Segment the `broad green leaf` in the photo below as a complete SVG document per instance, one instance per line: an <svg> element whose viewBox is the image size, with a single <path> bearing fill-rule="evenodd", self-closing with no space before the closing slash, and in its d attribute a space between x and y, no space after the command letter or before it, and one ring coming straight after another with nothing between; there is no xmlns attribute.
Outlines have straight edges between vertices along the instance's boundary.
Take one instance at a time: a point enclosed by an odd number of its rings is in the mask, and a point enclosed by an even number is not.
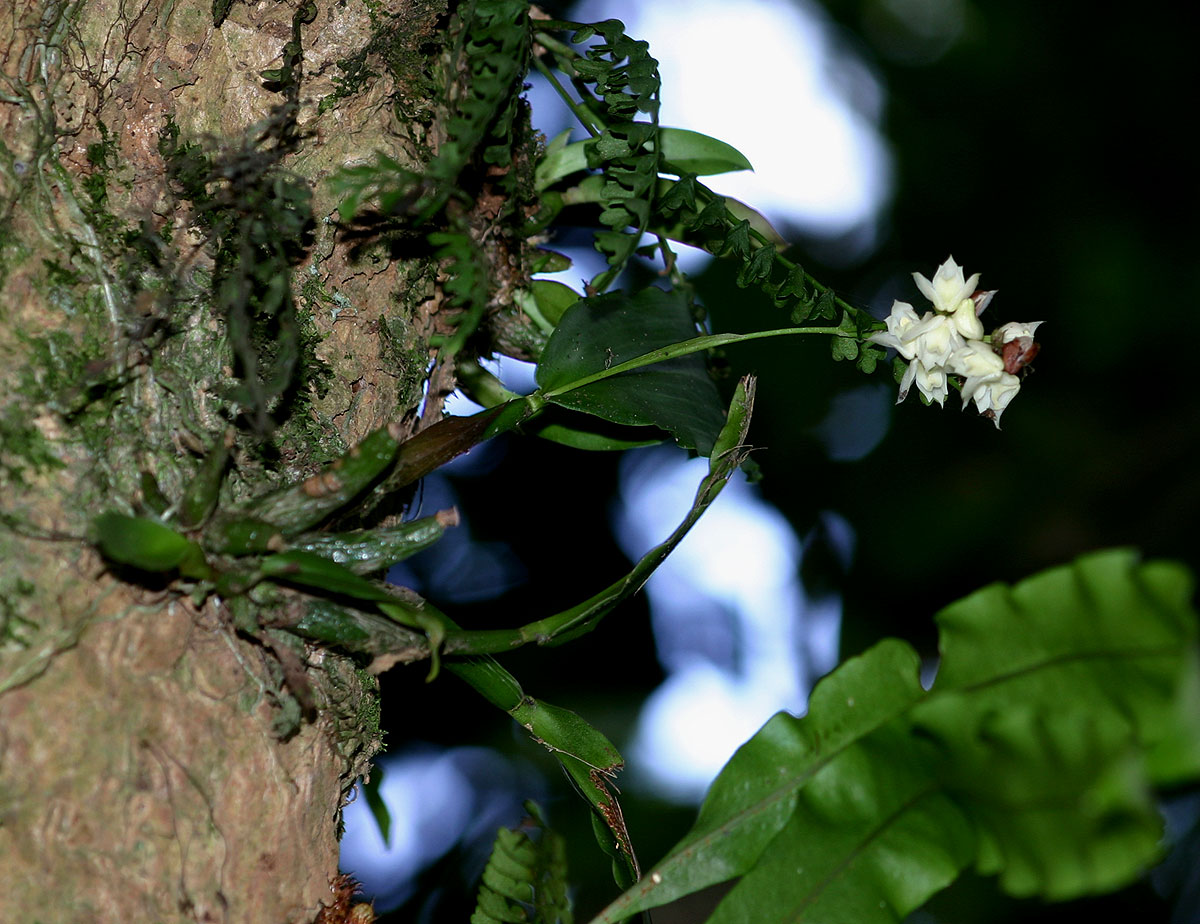
<svg viewBox="0 0 1200 924"><path fill-rule="evenodd" d="M629 296L619 292L582 299L566 311L543 352L537 370L538 385L548 393L659 348L690 339L696 335L695 322L685 296L651 287ZM698 353L628 371L551 397L552 402L620 424L656 426L671 433L679 444L707 456L724 422L722 403Z"/></svg>
<svg viewBox="0 0 1200 924"><path fill-rule="evenodd" d="M816 924L865 924L900 921L933 894L950 884L971 860L976 842L968 819L938 787L930 746L914 737L903 720L890 723L854 742L815 774L799 792L797 808L779 835L768 845L753 870L743 877L709 919L709 924L805 922Z"/></svg>
<svg viewBox="0 0 1200 924"><path fill-rule="evenodd" d="M94 522L98 545L102 553L112 561L152 572L169 572L177 569L187 577L205 578L211 575L200 547L179 533L153 520L111 512L97 516Z"/></svg>
<svg viewBox="0 0 1200 924"><path fill-rule="evenodd" d="M799 792L822 770L839 760L856 761L852 748L860 740L905 713L924 693L918 682L919 659L904 642L889 640L850 660L817 684L811 695L808 716L801 720L783 712L776 715L734 755L711 786L694 827L639 884L612 903L594 922L614 922L751 871L770 843L788 822L796 808ZM821 842L825 834L811 836Z"/></svg>
<svg viewBox="0 0 1200 924"><path fill-rule="evenodd" d="M778 715L734 756L712 787L694 828L648 876L605 910L596 922L612 922L721 881L742 876L711 919L720 924L810 921L895 924L972 863L1012 894L1061 899L1118 887L1143 871L1160 851L1160 822L1151 787L1200 777L1200 689L1191 578L1183 568L1164 563L1139 564L1132 553L1121 550L1090 555L1010 587L995 584L948 607L939 616L942 659L938 680L927 694L916 683L916 657L904 643L887 641L838 669L815 688L805 719Z"/></svg>
<svg viewBox="0 0 1200 924"><path fill-rule="evenodd" d="M739 150L724 142L701 133L683 129L660 128L659 137L662 147L662 158L665 162L664 169L703 176L753 169L751 163Z"/></svg>
<svg viewBox="0 0 1200 924"><path fill-rule="evenodd" d="M537 307L541 314L552 327L556 325L564 314L581 296L572 288L558 281L550 280L535 279L530 284Z"/></svg>
<svg viewBox="0 0 1200 924"><path fill-rule="evenodd" d="M658 133L664 170L671 172L683 172L703 176L753 169L748 159L739 151L727 143L695 131L660 127ZM567 145L559 144L564 136L560 135L547 146L546 152L535 173L535 188L540 192L559 180L572 174L589 168L587 153L590 146L604 159L628 155L629 147L625 141L607 136L594 140L586 140Z"/></svg>
<svg viewBox="0 0 1200 924"><path fill-rule="evenodd" d="M943 661L933 695L913 714L917 726L941 746L940 771L948 792L969 808L983 838L977 863L982 872L999 873L1006 892L1060 899L1111 889L1129 881L1160 852L1159 815L1149 787L1195 777L1200 771L1200 703L1187 681L1194 676L1195 618L1190 609L1191 581L1184 569L1165 563L1139 565L1132 551L1116 550L1082 558L1071 566L1044 572L1012 588L995 584L953 604L938 615Z"/></svg>

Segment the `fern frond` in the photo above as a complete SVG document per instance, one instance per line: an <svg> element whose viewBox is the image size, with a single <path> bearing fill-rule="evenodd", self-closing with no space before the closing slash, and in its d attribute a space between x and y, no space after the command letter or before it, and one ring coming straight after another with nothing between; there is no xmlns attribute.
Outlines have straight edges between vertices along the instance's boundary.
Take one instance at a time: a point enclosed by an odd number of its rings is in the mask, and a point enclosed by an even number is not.
<svg viewBox="0 0 1200 924"><path fill-rule="evenodd" d="M564 839L547 827L536 803L528 802L524 806L531 816L520 829L500 829L483 875L471 924L573 924L573 916L567 890L567 865Z"/></svg>

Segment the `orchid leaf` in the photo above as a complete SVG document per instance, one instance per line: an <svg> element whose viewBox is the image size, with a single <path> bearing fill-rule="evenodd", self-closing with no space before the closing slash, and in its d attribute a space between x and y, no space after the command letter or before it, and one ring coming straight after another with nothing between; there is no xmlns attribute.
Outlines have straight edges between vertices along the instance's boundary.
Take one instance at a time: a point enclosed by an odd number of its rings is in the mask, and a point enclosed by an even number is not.
<svg viewBox="0 0 1200 924"><path fill-rule="evenodd" d="M690 130L660 127L658 134L664 168L672 172L683 172L704 176L754 169L748 159L733 146L704 134ZM589 145L613 144L612 139L588 140L562 145L563 135L559 135L549 144L535 174L535 187L540 192L554 183L574 173L588 169L587 149ZM602 148L601 152L610 155L623 153Z"/></svg>
<svg viewBox="0 0 1200 924"><path fill-rule="evenodd" d="M537 370L538 385L548 393L661 347L692 339L697 332L690 305L683 294L648 287L631 296L618 292L582 299L566 311L543 352ZM722 403L701 356L694 354L632 370L550 397L554 403L620 424L636 426L654 425L671 433L680 445L707 456L724 422Z"/></svg>
<svg viewBox="0 0 1200 924"><path fill-rule="evenodd" d="M537 308L545 320L552 326L557 325L562 316L581 296L572 288L556 280L534 279L530 285Z"/></svg>
<svg viewBox="0 0 1200 924"><path fill-rule="evenodd" d="M659 134L665 168L672 172L705 176L754 169L746 156L729 144L698 132L683 129L661 128Z"/></svg>
<svg viewBox="0 0 1200 924"><path fill-rule="evenodd" d="M107 512L96 518L94 524L99 548L108 560L151 572L168 572L177 570L186 577L205 578L211 575L200 547L176 531L154 520L111 512Z"/></svg>
<svg viewBox="0 0 1200 924"><path fill-rule="evenodd" d="M597 428L583 428L560 423L543 423L539 421L525 428L527 432L546 440L573 448L589 451L611 452L660 444L665 436L653 428L617 428L606 424L606 433Z"/></svg>

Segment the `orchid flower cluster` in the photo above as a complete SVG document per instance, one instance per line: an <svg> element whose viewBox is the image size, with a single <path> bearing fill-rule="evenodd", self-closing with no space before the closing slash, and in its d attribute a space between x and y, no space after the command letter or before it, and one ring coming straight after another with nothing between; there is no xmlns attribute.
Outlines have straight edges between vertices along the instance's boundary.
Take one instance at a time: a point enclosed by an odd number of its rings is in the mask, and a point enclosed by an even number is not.
<svg viewBox="0 0 1200 924"><path fill-rule="evenodd" d="M998 429L1001 415L1021 386L1017 374L1039 351L1033 335L1041 322L1009 322L986 336L980 316L997 291L977 291L978 273L967 278L951 256L940 266L931 280L916 272L912 275L920 291L932 302L934 310L919 316L911 304L895 300L884 330L870 335L869 341L894 349L909 365L901 381L897 404L903 401L914 383L926 399L943 405L949 389L949 375L962 377L961 396L964 410L973 400L980 414L994 421Z"/></svg>

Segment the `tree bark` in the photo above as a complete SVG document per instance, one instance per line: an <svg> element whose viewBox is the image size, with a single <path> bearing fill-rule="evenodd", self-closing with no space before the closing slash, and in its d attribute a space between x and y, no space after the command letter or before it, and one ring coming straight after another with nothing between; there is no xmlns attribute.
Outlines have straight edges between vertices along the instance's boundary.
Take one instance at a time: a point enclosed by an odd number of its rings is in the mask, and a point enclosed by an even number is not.
<svg viewBox="0 0 1200 924"><path fill-rule="evenodd" d="M379 744L373 680L342 655L309 647L291 658L252 634L235 631L228 608L215 594L196 601L169 577L116 575L91 545L93 517L106 510L137 513L153 483L175 502L203 457L231 426L239 432L220 502L230 503L307 473L389 420L413 433L439 413L438 389L418 418L439 302L434 261L356 245L335 232L333 197L321 182L335 170L383 151L402 163L418 163L437 138L437 93L424 62L445 4L427 0L318 0L306 14L299 2L233 3L218 28L212 0L20 0L0 21L0 744L0 920L308 922L332 899L341 804ZM309 189L313 220L289 269L300 350L289 388L263 398L257 424L233 392L245 361L214 296L222 233L210 216L239 213L237 165L263 159L263 135L274 132L277 155L261 176ZM189 189L179 170L181 150L226 170ZM289 66L287 43L299 36L303 60L281 78L261 74ZM298 721L303 687L317 710Z"/></svg>

